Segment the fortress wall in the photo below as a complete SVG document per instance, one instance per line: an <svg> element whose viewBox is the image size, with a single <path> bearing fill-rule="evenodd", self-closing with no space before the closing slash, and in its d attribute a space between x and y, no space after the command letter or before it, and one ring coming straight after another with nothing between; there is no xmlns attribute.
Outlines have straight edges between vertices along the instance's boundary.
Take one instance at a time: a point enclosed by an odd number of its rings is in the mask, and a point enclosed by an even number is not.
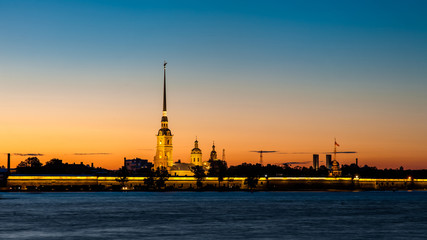
<svg viewBox="0 0 427 240"><path fill-rule="evenodd" d="M270 179L260 178L259 185L263 186L262 188L266 190L301 190L326 190L330 189L343 190L350 190L354 189L354 184L351 178L320 178L298 177L293 178L268 178Z"/></svg>
<svg viewBox="0 0 427 240"><path fill-rule="evenodd" d="M9 176L7 183L8 186L30 186L53 185L98 185L98 181L96 176L81 176L83 177L77 176Z"/></svg>
<svg viewBox="0 0 427 240"><path fill-rule="evenodd" d="M412 189L427 190L427 179L394 179L342 178L316 177L271 177L267 178L263 177L258 179L256 190L275 190L279 191L308 190L401 190ZM43 189L43 187L52 187L53 190L61 187L65 190L70 189L83 189L87 190L96 189L101 190L116 189L121 186L116 177L77 176L9 176L7 184L9 188L22 190ZM170 177L166 182L166 186L179 190L196 189L196 179L192 177ZM248 189L248 186L244 183L246 178L242 177L230 177L221 182L221 187L233 189ZM130 189L141 189L144 185L144 181L145 177L129 177L125 185ZM203 186L210 186L214 188L218 187L218 181L216 177L207 177L203 182Z"/></svg>

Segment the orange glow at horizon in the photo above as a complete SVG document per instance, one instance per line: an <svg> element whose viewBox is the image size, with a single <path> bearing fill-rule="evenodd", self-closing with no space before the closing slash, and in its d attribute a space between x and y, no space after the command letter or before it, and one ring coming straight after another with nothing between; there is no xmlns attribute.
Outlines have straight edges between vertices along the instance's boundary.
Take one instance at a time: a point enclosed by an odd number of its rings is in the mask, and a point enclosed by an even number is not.
<svg viewBox="0 0 427 240"><path fill-rule="evenodd" d="M180 83L186 81L186 72L172 72L168 86L168 105L169 127L174 135L174 161L190 162L190 153L197 135L204 160L208 161L213 140L217 146L218 157L222 158L222 149L226 149L226 159L229 165L245 163L258 163L260 154L249 152L256 150L274 150L280 152L264 155L264 164L277 164L289 162L310 162L303 166L311 166L312 154L283 154L303 152L320 154L320 163L324 165L325 157L322 152L333 152L334 136L340 144L337 151L356 151L356 154L339 154L336 159L342 164L351 164L358 158L360 167L366 164L383 168L397 168L401 166L414 169L427 168L426 156L427 130L424 123L427 118L427 114L420 110L424 101L418 101L419 92L382 92L377 89L364 90L353 87L351 92L336 93L330 97L326 97L331 90L326 87L319 86L315 90L303 84L294 85L284 82L278 82L271 86L258 85L254 86L238 81L223 89L216 86L214 79L202 85L196 83L188 87ZM0 153L44 154L38 158L44 163L52 158L59 158L65 162L91 164L109 169L117 169L122 165L124 157L148 159L151 163L155 154L156 136L162 114L162 72L160 67L157 76L145 76L149 81L125 85L113 81L115 76L101 88L94 83L70 85L71 79L81 76L62 76L69 81L53 87L47 83L37 87L35 95L30 89L18 90L20 83L9 87L1 97L0 106L3 113L7 113L0 121ZM28 156L12 155L12 168ZM6 155L0 155L0 165L6 165ZM402 97L398 100L393 98L398 94ZM358 96L362 90L366 95Z"/></svg>
<svg viewBox="0 0 427 240"><path fill-rule="evenodd" d="M155 135L160 125L161 112L155 111L146 115L138 114L132 115L132 110L128 109L126 114L111 115L104 111L86 112L85 119L66 114L59 109L47 109L48 118L35 115L31 118L19 118L2 125L2 149L12 153L12 168L29 156L13 155L17 153L24 154L44 154L37 157L44 163L53 158L58 158L70 163L80 163L89 164L94 163L95 167L103 167L109 169L117 169L122 165L124 156L128 159L138 157L152 161L155 154ZM281 119L276 110L276 116L268 114L266 110L258 115L252 116L252 122L243 120L250 117L247 112L242 111L228 117L211 120L209 114L204 118L198 119L193 115L183 112L178 114L176 109L169 112L169 124L174 136L174 160L189 162L196 134L203 153L203 159L207 162L213 141L215 141L219 158L222 158L222 149L225 149L226 159L229 165L237 165L243 163L258 163L260 154L249 152L255 150L275 150L279 153L264 154L264 164L279 164L289 162L309 162L305 164L294 164L292 165L312 166L312 153L320 154L320 163L324 165L325 157L323 152L333 152L333 125L327 125L325 119L320 116L314 121L323 124L320 128L307 118L297 116ZM347 128L355 123L347 120L345 125L340 125L337 132L341 133L336 140L341 144L337 151L356 151L356 154L337 154L337 160L342 164L352 164L358 157L360 166L367 165L382 168L397 168L401 166L414 169L426 168L423 156L427 156L427 152L423 147L423 141L399 134L393 135L367 135L373 132L380 133L388 130L377 127L358 129ZM6 165L6 155L0 158L0 165ZM51 110L58 114L49 114Z"/></svg>

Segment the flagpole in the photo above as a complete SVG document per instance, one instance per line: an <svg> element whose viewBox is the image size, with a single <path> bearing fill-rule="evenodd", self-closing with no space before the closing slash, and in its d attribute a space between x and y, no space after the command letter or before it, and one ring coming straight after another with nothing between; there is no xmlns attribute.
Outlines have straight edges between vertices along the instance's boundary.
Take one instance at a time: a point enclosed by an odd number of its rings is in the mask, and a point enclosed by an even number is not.
<svg viewBox="0 0 427 240"><path fill-rule="evenodd" d="M337 148L336 138L334 138L334 160L336 160L336 146Z"/></svg>

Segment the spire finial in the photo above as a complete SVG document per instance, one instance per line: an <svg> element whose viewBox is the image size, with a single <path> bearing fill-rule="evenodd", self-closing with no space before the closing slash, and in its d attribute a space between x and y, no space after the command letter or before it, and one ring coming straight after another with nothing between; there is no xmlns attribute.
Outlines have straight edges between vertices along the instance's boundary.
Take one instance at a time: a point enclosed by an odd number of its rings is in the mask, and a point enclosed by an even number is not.
<svg viewBox="0 0 427 240"><path fill-rule="evenodd" d="M163 100L163 113L165 114L167 110L166 97L166 67L167 63L168 62L164 61L164 85Z"/></svg>

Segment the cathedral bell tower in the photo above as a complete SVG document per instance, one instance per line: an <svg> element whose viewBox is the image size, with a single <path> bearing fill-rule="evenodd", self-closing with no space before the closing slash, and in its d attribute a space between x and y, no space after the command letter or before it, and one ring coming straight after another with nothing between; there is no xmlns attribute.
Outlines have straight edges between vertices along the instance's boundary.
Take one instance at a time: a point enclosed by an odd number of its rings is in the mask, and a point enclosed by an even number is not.
<svg viewBox="0 0 427 240"><path fill-rule="evenodd" d="M173 162L172 151L173 150L172 143L172 138L173 136L168 126L167 108L166 101L166 60L164 63L164 78L163 101L163 110L161 122L161 127L158 132L157 136L157 140L156 155L154 158L154 169L165 167L168 171L173 166Z"/></svg>
<svg viewBox="0 0 427 240"><path fill-rule="evenodd" d="M213 142L212 150L210 154L210 159L208 160L218 160L217 156L217 152L215 150L215 146Z"/></svg>

